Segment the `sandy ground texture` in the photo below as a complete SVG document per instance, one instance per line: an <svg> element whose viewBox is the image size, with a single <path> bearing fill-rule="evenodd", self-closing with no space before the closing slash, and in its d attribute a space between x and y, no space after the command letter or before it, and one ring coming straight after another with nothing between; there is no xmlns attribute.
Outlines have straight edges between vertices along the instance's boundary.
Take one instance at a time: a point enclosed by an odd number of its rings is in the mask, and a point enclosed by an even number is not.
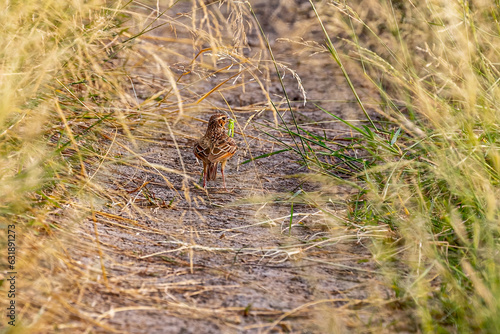
<svg viewBox="0 0 500 334"><path fill-rule="evenodd" d="M182 40L192 38L189 32L165 26L137 39L135 59L116 64L129 67L132 98L141 103L170 85L172 80L161 68L162 61L169 64L181 96L171 95L137 116L136 123L129 129L135 143L121 130L109 131L110 154L122 160L121 164L102 168L87 166L91 172L99 171L95 180L110 196L67 243L72 257L88 279L78 284L77 299L70 306L80 310L81 318L67 325L68 330L91 333L318 333L362 332L369 327L385 332L410 330L397 324L396 316L381 312L381 306L394 295L386 285L368 248L370 242L363 232L345 223L345 202L352 190L348 186L313 178L298 156L290 151L244 163L251 158L282 149L280 141L293 146L292 138L272 129L281 123L267 101L258 77L288 124L292 124L278 78L269 64L248 65L240 77L235 75L245 64L228 68L236 60L219 54L215 62L208 51L196 59L197 67L191 62L199 50ZM313 24L311 10L305 4L261 3L253 6L271 42L277 61L283 64L284 81L298 121L307 131L320 131L330 138L349 137L350 131L314 106L314 102L345 119L363 119L343 76L329 56L290 42L277 40L281 35L291 39L307 38L322 42L320 31ZM202 168L192 153L193 142L204 133L208 117L219 109L236 119L238 152L227 165L227 191L223 191L220 176L205 190L197 186ZM248 59L255 59L267 51L260 46L256 29L248 34L251 51L246 51ZM361 82L353 79L364 100L374 95ZM293 73L290 68L300 77L309 102L303 104L303 94ZM198 103L194 103L223 81L222 87ZM171 15L184 9L178 6L165 13ZM192 7L185 6L186 13L192 13ZM183 101L183 111L175 108ZM293 215L290 223L292 201Z"/></svg>

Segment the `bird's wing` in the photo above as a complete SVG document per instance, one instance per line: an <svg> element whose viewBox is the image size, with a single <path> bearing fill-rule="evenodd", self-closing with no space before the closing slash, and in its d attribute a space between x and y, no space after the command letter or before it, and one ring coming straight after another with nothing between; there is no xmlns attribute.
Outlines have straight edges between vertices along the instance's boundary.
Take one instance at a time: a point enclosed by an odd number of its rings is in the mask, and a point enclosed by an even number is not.
<svg viewBox="0 0 500 334"><path fill-rule="evenodd" d="M208 159L211 162L217 162L225 160L229 158L234 155L237 150L237 146L234 140L230 137L226 137L216 141L212 146L209 154Z"/></svg>
<svg viewBox="0 0 500 334"><path fill-rule="evenodd" d="M210 153L210 145L205 140L201 139L195 144L194 149L194 153L197 158L203 161L207 161L209 157Z"/></svg>

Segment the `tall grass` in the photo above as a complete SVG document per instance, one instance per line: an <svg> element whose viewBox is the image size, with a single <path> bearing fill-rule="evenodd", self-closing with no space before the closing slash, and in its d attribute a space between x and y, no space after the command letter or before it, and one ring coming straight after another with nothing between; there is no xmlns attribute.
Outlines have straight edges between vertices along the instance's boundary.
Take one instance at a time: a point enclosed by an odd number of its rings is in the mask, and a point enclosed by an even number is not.
<svg viewBox="0 0 500 334"><path fill-rule="evenodd" d="M334 119L342 122L356 134L341 143L307 130L296 123L281 129L297 138L297 145L286 148L297 152L309 167L335 180L347 178L360 192L352 199L348 217L353 227L387 224L397 237L373 240L373 251L397 297L397 306L415 311L416 319L423 331L500 332L499 193L500 174L498 84L499 6L485 1L465 2L428 1L424 3L368 0L356 4L322 3L315 19L322 21L328 51L341 69L367 121L355 123L340 119L330 110L322 109ZM158 54L149 46L126 55L127 49L155 26L167 25L193 35L193 48L201 52L185 56L191 70L202 78L224 73L230 78L253 77L268 99L259 60L243 57L247 12L243 3L227 2L232 16L229 22L215 20L204 2L194 2L191 21L165 17L155 6L139 3L129 12L131 2L28 0L6 2L0 16L0 220L1 231L0 248L5 251L6 225L16 223L16 270L20 273L18 282L19 326L10 330L49 332L58 328L71 330L73 316L108 331L113 329L78 309L77 290L83 292L79 278L97 279L106 289L110 287L103 262L98 273L86 276L77 261L69 256L62 238L71 222L93 215L97 202L110 200L111 196L93 177L110 164L127 162L131 157L110 154L115 144L137 159L142 158L121 142L138 143L132 129L142 121L166 122L166 116L177 122L187 109L197 110L218 87L202 94L186 84L182 91L164 53ZM150 57L166 84L140 99L124 65L132 59L139 65ZM368 81L378 90L379 104L374 110L390 123L374 122L356 89L355 77ZM205 62L195 63L196 56L210 52L214 65L218 59L230 60L225 72ZM233 31L232 49L224 44L223 30ZM184 176L183 189L187 192L188 175L178 170ZM1 277L1 294L5 295L5 277ZM158 106L170 97L170 102L158 112ZM0 308L5 309L7 300L1 297ZM0 261L3 269L6 257L3 253ZM1 324L8 323L2 311ZM184 43L181 37L169 42ZM177 50L167 48L170 56ZM136 14L137 22L129 21Z"/></svg>
<svg viewBox="0 0 500 334"><path fill-rule="evenodd" d="M246 58L241 52L246 40L243 22L247 14L243 5L230 1L221 9L231 13L230 21L215 10L222 8L194 0L181 8L190 15L178 17L177 12L165 13L179 2L170 0L162 13L156 0L151 2L86 0L62 1L7 1L0 15L0 97L0 247L2 251L0 281L0 306L4 311L10 301L6 298L8 285L4 273L7 266L7 226L14 224L16 231L16 297L17 313L16 326L1 328L9 332L89 331L94 327L110 332L115 330L99 317L87 311L92 308L83 301L88 281L107 291L116 290L119 282L109 280L98 231L96 213L106 203L119 204L130 195L124 187L108 186L115 181L109 174L110 167L125 163L139 169L149 168L180 196L189 201L189 187L195 182L184 169L180 152L180 170L168 169L170 175L166 176L159 171L163 166L151 164L138 153L139 144L156 142L158 136L170 136L179 151L171 126L189 113L217 109L209 98L221 85L207 92L194 85L215 75L235 80L254 76L264 91L264 86L255 72L259 62ZM97 269L82 264L81 259L74 257L81 252L97 259ZM75 224L93 227L91 238L75 233ZM181 195L169 180L172 175L182 175ZM145 35L164 26L169 27L168 36ZM146 187L143 191L150 203L168 206L165 202L148 195ZM141 301L163 308L160 300L147 299L139 293ZM227 45L227 35L220 32L231 31L235 38ZM9 322L5 312L1 312L0 319L2 326ZM133 207L138 216L151 216L139 208ZM240 79L237 88L245 87L246 80ZM218 61L227 63L220 70ZM209 61L197 58L210 55Z"/></svg>
<svg viewBox="0 0 500 334"><path fill-rule="evenodd" d="M119 2L108 8L105 1L6 1L0 15L0 58L0 224L2 237L0 241L2 270L17 272L15 303L17 307L15 326L9 326L5 311L0 317L3 329L11 332L46 331L69 317L71 312L64 308L67 285L73 278L74 262L68 257L61 237L73 221L80 219L87 209L82 209L80 192L88 193L89 181L95 169L88 163L103 160L105 145L95 145L96 139L105 124L119 127L116 115L108 110L110 101L120 87L107 70L105 62L111 60L115 43L120 33L120 18L116 15L123 4ZM15 265L13 269L7 269L7 226L15 231ZM1 308L5 310L10 300L6 298L8 285L3 276L0 281L2 286Z"/></svg>
<svg viewBox="0 0 500 334"><path fill-rule="evenodd" d="M444 1L409 2L403 1L371 1L318 4L318 8L310 1L326 41L326 48L341 69L362 110L366 112L351 80L355 76L370 83L379 93L379 104L374 110L390 123L352 122L341 119L331 111L318 107L349 128L356 134L349 145L342 147L320 134L286 131L293 136L300 136L309 143L307 150L300 153L309 157L309 165L321 173L338 179L347 176L363 189L352 199L349 217L354 226L386 224L396 233L396 238L374 239L372 249L397 297L399 307L414 310L415 320L424 332L476 332L480 330L492 333L500 332L500 246L499 242L500 222L500 163L499 140L500 108L497 102L500 96L498 63L500 46L499 5L485 1L464 2Z"/></svg>

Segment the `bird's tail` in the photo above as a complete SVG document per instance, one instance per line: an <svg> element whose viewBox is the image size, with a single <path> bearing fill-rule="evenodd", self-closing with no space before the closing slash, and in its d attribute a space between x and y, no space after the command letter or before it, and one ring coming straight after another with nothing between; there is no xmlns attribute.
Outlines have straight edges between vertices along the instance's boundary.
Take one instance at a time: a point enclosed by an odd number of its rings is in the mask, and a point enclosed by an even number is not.
<svg viewBox="0 0 500 334"><path fill-rule="evenodd" d="M217 172L218 162L214 163L210 163L208 167L207 174L207 180L210 181L215 180L216 178Z"/></svg>

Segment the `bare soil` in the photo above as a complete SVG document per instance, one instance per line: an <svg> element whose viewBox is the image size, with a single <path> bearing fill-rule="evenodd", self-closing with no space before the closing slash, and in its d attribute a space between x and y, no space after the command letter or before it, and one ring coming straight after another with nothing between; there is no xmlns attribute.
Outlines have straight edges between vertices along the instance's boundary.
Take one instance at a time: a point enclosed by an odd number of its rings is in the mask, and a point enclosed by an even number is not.
<svg viewBox="0 0 500 334"><path fill-rule="evenodd" d="M229 111L221 95L215 93L198 105L187 103L181 118L173 117L168 108L177 103L175 97L158 105L152 112L166 115L168 125L156 118L155 123L145 114L137 118L137 126L130 129L138 145L133 144L122 135L115 139L111 153L124 163L100 169L96 181L109 192L109 200L67 240L72 257L79 268L89 279L79 284L78 297L72 306L80 310L80 316L67 330L92 333L322 333L363 332L375 327L379 332L412 331L381 310L381 305L394 298L392 290L387 287L368 248L370 242L360 230L352 230L343 220L346 208L344 204L353 189L340 183L327 183L307 178L309 171L300 161L300 156L289 151L243 164L248 159L283 148L278 141L261 131L270 131L282 141L293 146L292 139L264 126L274 124L276 116L256 82L247 81L244 87L230 81L224 85L223 95L235 114L239 152L228 162L226 179L228 191L223 191L220 177L205 190L196 185L202 168L192 153L193 141L205 131L205 122L216 109ZM334 61L325 52L314 56L289 42L275 40L280 36L309 38L322 42L317 29L299 29L311 19L311 11L302 5L284 7L268 15L271 5L262 2L254 6L270 37L275 56L300 76L309 101L304 105L301 91L291 73L285 73L285 84L299 123L305 128L336 138L350 136L349 130L318 109L314 103L346 119L364 119ZM155 93L167 79L158 70L157 63L144 52L139 54L135 65L130 60L131 96L142 102ZM162 41L161 37L173 35L171 29L159 28L137 42L140 48L173 48L185 58L165 52L174 73L182 74L196 53L192 46ZM233 73L199 79L200 73L184 75L178 84L186 101L195 101ZM292 125L277 75L271 71L268 80L263 70L263 80L287 123ZM321 202L331 213L327 215L311 201L299 201L303 193L316 195L320 200L330 197L331 203ZM377 97L354 77L353 82L364 100ZM290 232L291 198L300 190L293 207L292 227ZM231 61L223 59L216 64L217 69L225 66ZM188 33L178 30L176 38L189 37ZM249 35L250 43L257 40L257 32ZM251 52L267 52L255 45ZM114 137L113 131L109 131L109 145Z"/></svg>

